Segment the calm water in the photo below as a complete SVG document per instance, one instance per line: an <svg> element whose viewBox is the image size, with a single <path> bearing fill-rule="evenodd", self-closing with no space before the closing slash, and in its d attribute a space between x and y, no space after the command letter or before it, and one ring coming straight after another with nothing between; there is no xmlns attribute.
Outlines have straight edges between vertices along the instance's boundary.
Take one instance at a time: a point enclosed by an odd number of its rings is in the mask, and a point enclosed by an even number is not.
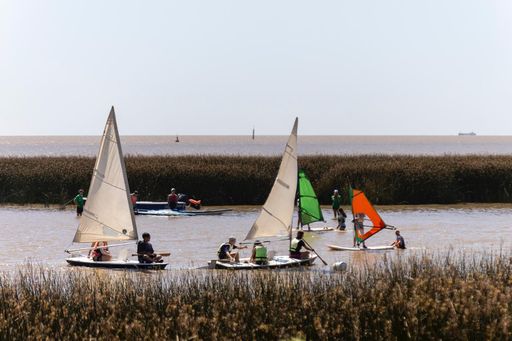
<svg viewBox="0 0 512 341"><path fill-rule="evenodd" d="M512 231L510 227L511 205L466 205L462 206L388 207L379 209L384 220L389 224L398 226L406 240L408 249L404 251L354 252L342 252L328 251L325 245L329 243L346 246L352 246L352 231L344 232L334 231L307 235L308 241L329 264L342 260L355 267L366 262L380 260L386 255L412 255L419 252L442 252L464 250L470 254L487 250L509 249L512 241ZM243 240L258 213L258 207L240 208L231 213L220 216L174 217L160 217L140 216L136 217L140 235L144 231L150 232L155 250L172 252L171 265L170 269L200 267L216 256L217 247L231 234ZM0 232L2 236L2 246L0 250L0 270L8 270L29 261L64 269L70 268L65 263L66 254L62 250L70 247L78 222L72 210L10 208L2 207L0 211ZM394 232L385 230L370 239L366 244L375 246L389 244L394 240ZM286 253L288 241L279 241L269 245L269 249L282 254ZM325 209L324 214L328 220L327 225L334 225L330 210ZM321 270L326 268L318 261L313 269ZM243 250L244 254L248 256L248 250ZM113 253L119 252L117 247Z"/></svg>
<svg viewBox="0 0 512 341"><path fill-rule="evenodd" d="M512 136L299 136L299 154L305 155L318 154L400 154L423 155L463 154L510 154L512 150ZM277 155L282 153L287 136L257 136L254 141L248 136L180 136L180 143L175 143L175 136L122 136L124 154L161 155L231 154L236 155ZM93 156L97 154L99 140L99 136L0 136L0 156L71 155L82 155Z"/></svg>

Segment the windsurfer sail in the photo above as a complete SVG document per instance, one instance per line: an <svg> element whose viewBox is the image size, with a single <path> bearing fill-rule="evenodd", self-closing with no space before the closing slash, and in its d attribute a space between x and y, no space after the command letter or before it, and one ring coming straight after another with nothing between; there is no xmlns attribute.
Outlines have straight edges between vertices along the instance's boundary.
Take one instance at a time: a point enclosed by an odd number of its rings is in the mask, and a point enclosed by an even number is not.
<svg viewBox="0 0 512 341"><path fill-rule="evenodd" d="M308 225L315 222L321 221L325 221L322 212L319 202L311 183L304 171L305 170L300 170L298 174L298 185L299 199L298 206L299 220L300 226Z"/></svg>
<svg viewBox="0 0 512 341"><path fill-rule="evenodd" d="M363 215L369 218L372 223L371 229L362 235L359 229L357 229L355 231L357 243L361 243L375 234L379 232L383 229L387 228L387 225L379 215L365 195L361 190L353 189L350 186L349 191L350 199L352 207L352 213L355 220L356 218Z"/></svg>

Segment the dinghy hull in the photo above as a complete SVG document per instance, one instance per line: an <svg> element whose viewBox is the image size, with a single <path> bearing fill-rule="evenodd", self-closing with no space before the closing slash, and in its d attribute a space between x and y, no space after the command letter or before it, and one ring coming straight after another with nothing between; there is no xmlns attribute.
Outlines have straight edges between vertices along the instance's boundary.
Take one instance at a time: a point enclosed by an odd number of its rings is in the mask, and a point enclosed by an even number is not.
<svg viewBox="0 0 512 341"><path fill-rule="evenodd" d="M276 256L265 265L261 265L249 262L249 259L243 260L239 263L223 262L217 260L213 260L209 262L208 267L211 269L218 269L241 270L271 269L286 268L304 266L308 266L313 264L317 257L318 256L314 255L307 259L294 259L287 256Z"/></svg>
<svg viewBox="0 0 512 341"><path fill-rule="evenodd" d="M82 256L78 257L70 257L66 259L67 263L73 266L78 266L94 268L121 269L133 269L156 270L163 270L169 263L140 263L137 261L129 260L95 261L88 257Z"/></svg>

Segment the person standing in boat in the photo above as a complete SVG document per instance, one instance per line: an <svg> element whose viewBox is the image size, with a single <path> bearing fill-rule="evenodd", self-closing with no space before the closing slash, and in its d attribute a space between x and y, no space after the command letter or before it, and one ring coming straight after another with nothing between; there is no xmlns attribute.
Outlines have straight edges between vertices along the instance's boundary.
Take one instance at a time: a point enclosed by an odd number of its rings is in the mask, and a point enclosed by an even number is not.
<svg viewBox="0 0 512 341"><path fill-rule="evenodd" d="M360 236L364 235L364 222L365 214L363 213L356 213L354 221L354 245L352 246L356 247L356 243L357 243L357 247L359 247L360 243L357 239L357 235L359 234ZM362 242L363 248L367 248L364 241Z"/></svg>
<svg viewBox="0 0 512 341"><path fill-rule="evenodd" d="M178 196L176 193L176 191L174 187L173 189L172 187L171 192L168 196L168 203L169 207L171 210L175 210L177 208L178 200Z"/></svg>
<svg viewBox="0 0 512 341"><path fill-rule="evenodd" d="M347 216L342 207L341 206L338 210L338 222L337 229L343 231L347 228L346 227L345 221Z"/></svg>
<svg viewBox="0 0 512 341"><path fill-rule="evenodd" d="M261 241L257 240L256 240L253 247L250 262L253 263L260 265L266 265L268 262L268 255L267 248L263 245Z"/></svg>
<svg viewBox="0 0 512 341"><path fill-rule="evenodd" d="M79 189L78 194L74 197L73 201L76 205L77 206L76 210L77 214L77 217L82 216L83 209L85 200L84 201L83 193L84 195L84 191L83 189Z"/></svg>
<svg viewBox="0 0 512 341"><path fill-rule="evenodd" d="M396 241L391 244L393 246L399 249L406 249L405 245L405 241L403 237L400 235L400 231L398 229L396 232L395 230L396 237Z"/></svg>
<svg viewBox="0 0 512 341"><path fill-rule="evenodd" d="M337 189L335 189L332 196L331 195L333 214L334 212L334 218L337 219L338 215L338 209L340 208L341 204L341 197Z"/></svg>
<svg viewBox="0 0 512 341"><path fill-rule="evenodd" d="M289 252L290 250L290 258L297 259L308 259L310 254L309 252L314 250L308 247L303 239L304 234L305 233L301 230L297 232L296 238L294 238L291 242ZM309 251L302 251L301 252L302 247L303 248Z"/></svg>
<svg viewBox="0 0 512 341"><path fill-rule="evenodd" d="M155 254L151 243L150 242L151 235L145 231L142 235L143 240L137 243L137 249L138 259L140 263L163 263L162 256Z"/></svg>
<svg viewBox="0 0 512 341"><path fill-rule="evenodd" d="M244 249L248 246L244 246L236 245L236 237L232 236L228 238L228 242L221 244L219 248L217 253L218 255L218 259L222 261L239 262L239 253L232 250L239 249Z"/></svg>
<svg viewBox="0 0 512 341"><path fill-rule="evenodd" d="M134 209L135 212L136 208L136 207L138 199L138 192L136 189L134 192L130 194L130 197L133 209Z"/></svg>

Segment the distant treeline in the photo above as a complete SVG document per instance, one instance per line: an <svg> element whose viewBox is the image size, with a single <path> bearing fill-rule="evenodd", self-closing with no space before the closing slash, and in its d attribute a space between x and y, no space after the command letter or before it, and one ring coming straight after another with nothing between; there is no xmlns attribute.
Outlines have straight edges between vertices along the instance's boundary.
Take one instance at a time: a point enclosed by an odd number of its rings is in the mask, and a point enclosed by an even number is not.
<svg viewBox="0 0 512 341"><path fill-rule="evenodd" d="M376 204L448 204L462 202L512 202L512 156L386 156L382 155L344 156L300 156L299 167L305 169L322 204L329 204L333 189L340 189L345 202L348 203L347 190L349 184L365 191L369 199ZM138 190L140 200L165 201L171 187L200 199L207 205L250 204L262 204L266 198L275 178L281 157L249 156L128 156L126 160L127 170L131 190ZM91 157L2 157L0 161L0 203L40 203L61 204L71 199L81 187L87 192L95 160Z"/></svg>

